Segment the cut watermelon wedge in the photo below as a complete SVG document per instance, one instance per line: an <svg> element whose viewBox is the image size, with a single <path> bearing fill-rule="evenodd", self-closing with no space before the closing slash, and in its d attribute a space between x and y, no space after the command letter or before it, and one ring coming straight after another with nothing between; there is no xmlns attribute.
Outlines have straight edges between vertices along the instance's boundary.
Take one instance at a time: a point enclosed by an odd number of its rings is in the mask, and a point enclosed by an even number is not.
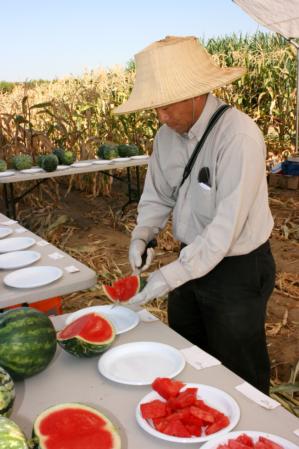
<svg viewBox="0 0 299 449"><path fill-rule="evenodd" d="M83 404L74 403L58 404L50 408L41 413L35 421L33 431L33 439L34 449L121 449L121 443L120 436L110 420L97 410Z"/></svg>
<svg viewBox="0 0 299 449"><path fill-rule="evenodd" d="M104 352L110 347L114 340L116 335L116 332L113 325L107 318L100 314L96 313L89 313L73 321L57 334L57 341L60 346L68 352L77 357L92 357Z"/></svg>
<svg viewBox="0 0 299 449"><path fill-rule="evenodd" d="M103 290L106 296L113 302L125 303L129 301L129 300L143 289L146 283L144 279L137 275L133 275L126 277L122 278L114 282L110 285L103 285Z"/></svg>

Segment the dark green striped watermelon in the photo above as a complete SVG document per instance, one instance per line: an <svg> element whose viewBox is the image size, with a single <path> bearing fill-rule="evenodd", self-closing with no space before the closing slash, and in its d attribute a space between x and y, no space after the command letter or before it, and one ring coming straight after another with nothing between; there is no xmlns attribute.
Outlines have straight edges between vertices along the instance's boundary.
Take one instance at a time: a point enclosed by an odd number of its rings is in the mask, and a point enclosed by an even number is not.
<svg viewBox="0 0 299 449"><path fill-rule="evenodd" d="M0 416L0 449L28 449L27 441L24 434L17 424L13 421L3 416Z"/></svg>
<svg viewBox="0 0 299 449"><path fill-rule="evenodd" d="M116 449L121 449L121 439L115 427L107 417L95 409L83 404L71 403L67 403L54 406L46 410L37 417L34 424L33 432L34 449Z"/></svg>
<svg viewBox="0 0 299 449"><path fill-rule="evenodd" d="M14 379L23 379L29 377L42 371L48 366L54 356L56 349L56 333L53 324L47 315L35 309L26 307L9 310L0 315L0 366L7 370Z"/></svg>
<svg viewBox="0 0 299 449"><path fill-rule="evenodd" d="M71 354L77 357L92 357L102 353L108 349L112 344L115 338L116 334L114 327L110 321L105 317L97 313L90 313L76 319L57 334L57 341L61 347Z"/></svg>
<svg viewBox="0 0 299 449"><path fill-rule="evenodd" d="M0 367L0 415L8 417L11 413L15 397L15 390L14 383L10 375L4 368Z"/></svg>

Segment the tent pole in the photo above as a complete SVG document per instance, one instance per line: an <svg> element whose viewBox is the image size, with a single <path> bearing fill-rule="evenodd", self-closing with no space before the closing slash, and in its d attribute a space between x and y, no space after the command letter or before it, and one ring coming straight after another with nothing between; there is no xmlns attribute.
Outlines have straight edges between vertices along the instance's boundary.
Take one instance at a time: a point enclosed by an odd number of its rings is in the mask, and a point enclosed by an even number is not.
<svg viewBox="0 0 299 449"><path fill-rule="evenodd" d="M297 77L296 84L296 133L295 148L295 152L298 153L298 149L299 131L299 46L297 42L293 39L290 39L290 43L291 43L296 47L297 53L297 74L296 79Z"/></svg>

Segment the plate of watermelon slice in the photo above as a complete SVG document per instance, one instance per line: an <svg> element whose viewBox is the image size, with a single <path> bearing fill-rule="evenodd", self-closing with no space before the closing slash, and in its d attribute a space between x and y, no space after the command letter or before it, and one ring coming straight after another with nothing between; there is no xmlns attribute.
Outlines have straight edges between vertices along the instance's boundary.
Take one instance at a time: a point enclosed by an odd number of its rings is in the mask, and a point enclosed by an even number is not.
<svg viewBox="0 0 299 449"><path fill-rule="evenodd" d="M81 309L75 312L68 316L66 320L66 324L70 324L72 322L76 319L82 316L93 312L98 313L104 316L111 321L114 326L117 335L128 331L134 328L139 324L140 318L138 314L132 310L127 307L120 306L116 305L104 305L100 306L93 306Z"/></svg>
<svg viewBox="0 0 299 449"><path fill-rule="evenodd" d="M212 439L214 442L215 437L226 434L236 426L240 417L240 409L236 401L228 394L222 390L208 385L192 383L185 383L178 380L157 377L152 384L153 391L147 394L139 403L136 410L136 419L141 428L150 434L163 440L178 443L202 443Z"/></svg>
<svg viewBox="0 0 299 449"><path fill-rule="evenodd" d="M277 435L272 434L258 431L252 431L244 430L242 431L236 431L230 432L225 435L217 437L201 446L201 449L236 449L242 447L242 449L298 449L298 445L295 444Z"/></svg>

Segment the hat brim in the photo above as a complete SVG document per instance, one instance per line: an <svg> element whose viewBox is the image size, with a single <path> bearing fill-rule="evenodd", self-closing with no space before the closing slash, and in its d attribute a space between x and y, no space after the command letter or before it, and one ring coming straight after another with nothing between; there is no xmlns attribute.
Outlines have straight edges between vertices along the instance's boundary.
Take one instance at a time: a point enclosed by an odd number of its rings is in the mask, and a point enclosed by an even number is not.
<svg viewBox="0 0 299 449"><path fill-rule="evenodd" d="M161 91L157 94L154 92L140 92L140 90L137 92L133 89L130 96L127 101L114 109L113 113L117 115L132 113L144 110L154 109L172 104L205 94L229 84L230 84L240 78L246 73L246 69L242 67L232 68L225 68L215 67L215 73L211 73L211 77L208 83L203 83L200 79L187 86L175 95L169 96L165 95L165 98L161 98Z"/></svg>

